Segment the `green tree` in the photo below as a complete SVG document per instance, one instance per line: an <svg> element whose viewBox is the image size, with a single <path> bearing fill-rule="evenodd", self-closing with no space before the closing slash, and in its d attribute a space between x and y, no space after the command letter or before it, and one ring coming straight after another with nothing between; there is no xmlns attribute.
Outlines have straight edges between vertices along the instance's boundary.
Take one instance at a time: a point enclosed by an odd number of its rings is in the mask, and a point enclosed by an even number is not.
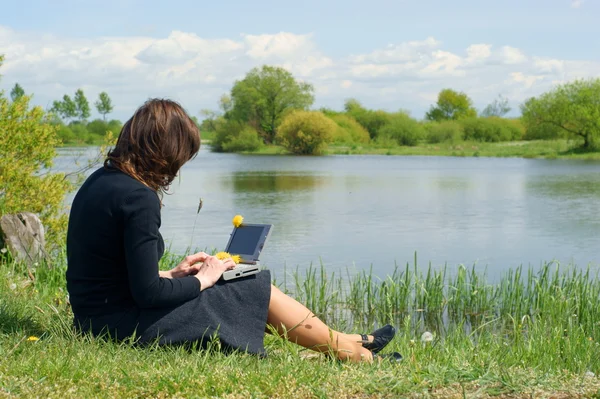
<svg viewBox="0 0 600 399"><path fill-rule="evenodd" d="M228 118L249 123L257 129L266 143L272 143L282 119L286 112L295 109L306 109L311 106L314 100L313 91L313 86L307 83L297 81L289 71L279 67L265 66L252 69L242 81L236 81L231 91L231 98L233 102L233 106L228 114Z"/></svg>
<svg viewBox="0 0 600 399"><path fill-rule="evenodd" d="M598 147L600 139L600 78L595 79L578 80L560 85L536 98L531 98L522 105L522 119L527 130L546 127L551 128L558 128L573 137L583 139L583 149L594 149Z"/></svg>
<svg viewBox="0 0 600 399"><path fill-rule="evenodd" d="M445 142L456 143L464 140L464 129L460 122L454 121L443 121L441 122L431 122L426 124L425 126L427 142L431 144L435 144Z"/></svg>
<svg viewBox="0 0 600 399"><path fill-rule="evenodd" d="M221 115L216 111L208 109L201 109L200 114L203 119L200 125L201 130L206 131L213 132L217 130L217 122Z"/></svg>
<svg viewBox="0 0 600 399"><path fill-rule="evenodd" d="M482 111L481 116L484 117L503 117L510 112L512 108L509 105L508 99L503 97L501 94L493 102L486 106L486 108Z"/></svg>
<svg viewBox="0 0 600 399"><path fill-rule="evenodd" d="M425 137L425 130L423 125L405 113L400 112L392 115L389 123L382 127L379 136L383 138L388 138L393 140L400 145L411 146L417 145L420 140Z"/></svg>
<svg viewBox="0 0 600 399"><path fill-rule="evenodd" d="M432 105L430 109L426 114L426 119L433 121L456 120L467 118L476 117L477 113L476 109L472 106L472 100L464 93L455 91L451 89L444 89L439 93L437 102L435 106Z"/></svg>
<svg viewBox="0 0 600 399"><path fill-rule="evenodd" d="M371 138L375 139L378 135L382 127L389 123L391 115L387 112L380 110L374 111L366 108L357 100L352 98L345 101L344 108L347 114L353 118L359 123L368 131Z"/></svg>
<svg viewBox="0 0 600 399"><path fill-rule="evenodd" d="M58 127L51 124L49 116L39 107L30 107L28 96L21 96L10 102L0 91L0 213L32 212L38 214L46 229L48 244L60 244L66 229L67 216L63 208L63 200L70 186L68 181L63 174L43 171L51 166L56 153L55 147L61 143L56 131ZM0 66L4 57L0 56Z"/></svg>
<svg viewBox="0 0 600 399"><path fill-rule="evenodd" d="M94 104L98 112L102 115L103 115L103 120L106 120L106 115L112 112L114 108L114 107L110 98L106 92L101 92L98 99Z"/></svg>
<svg viewBox="0 0 600 399"><path fill-rule="evenodd" d="M277 141L294 154L303 155L317 155L323 152L327 143L331 141L338 126L330 119L320 112L296 110L290 113L286 116L277 133Z"/></svg>
<svg viewBox="0 0 600 399"><path fill-rule="evenodd" d="M25 95L25 91L24 90L19 84L17 82L11 91L10 95L13 102L17 100Z"/></svg>
<svg viewBox="0 0 600 399"><path fill-rule="evenodd" d="M74 99L76 106L76 114L80 121L84 121L91 116L90 105L82 89L78 89L75 94Z"/></svg>
<svg viewBox="0 0 600 399"><path fill-rule="evenodd" d="M57 114L62 118L68 120L75 118L77 115L77 108L76 104L70 97L70 96L65 94L62 101L54 101L52 106L51 111Z"/></svg>
<svg viewBox="0 0 600 399"><path fill-rule="evenodd" d="M367 143L370 141L370 136L368 131L352 117L348 115L340 113L334 114L330 113L328 114L320 111L337 124L338 126L334 134L333 142L350 144ZM326 112L330 112L327 109Z"/></svg>
<svg viewBox="0 0 600 399"><path fill-rule="evenodd" d="M219 107L224 115L226 115L232 110L233 106L233 101L231 97L227 94L224 94L220 97L219 102Z"/></svg>
<svg viewBox="0 0 600 399"><path fill-rule="evenodd" d="M260 148L264 144L255 129L249 125L247 123L235 120L222 120L217 126L214 138L211 142L211 151L218 152L229 152L254 151Z"/></svg>

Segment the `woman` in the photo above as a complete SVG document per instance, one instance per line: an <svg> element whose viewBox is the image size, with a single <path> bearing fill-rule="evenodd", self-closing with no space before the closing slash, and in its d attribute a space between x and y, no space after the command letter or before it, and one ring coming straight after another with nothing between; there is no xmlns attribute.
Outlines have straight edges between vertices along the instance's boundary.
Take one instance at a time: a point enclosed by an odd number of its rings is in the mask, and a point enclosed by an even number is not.
<svg viewBox="0 0 600 399"><path fill-rule="evenodd" d="M196 156L200 145L199 129L179 105L171 101L154 99L145 103L123 127L115 147L108 155L103 167L94 172L80 188L72 204L68 229L67 246L68 261L67 284L76 327L97 335L107 334L119 340L133 337L137 343L186 344L197 342L204 344L216 334L225 348L242 350L259 355L264 355L263 337L268 325L291 341L316 351L333 353L337 358L354 362L369 361L393 338L395 330L389 325L369 335L345 334L331 330L304 306L271 285L269 271L263 271L253 276L228 282L219 279L224 271L234 268L236 264L230 259L223 261L202 252L185 257L182 262L170 271L159 271L158 263L164 252L164 242L159 232L161 197L168 188L185 162ZM394 361L402 357L397 353L386 356Z"/></svg>

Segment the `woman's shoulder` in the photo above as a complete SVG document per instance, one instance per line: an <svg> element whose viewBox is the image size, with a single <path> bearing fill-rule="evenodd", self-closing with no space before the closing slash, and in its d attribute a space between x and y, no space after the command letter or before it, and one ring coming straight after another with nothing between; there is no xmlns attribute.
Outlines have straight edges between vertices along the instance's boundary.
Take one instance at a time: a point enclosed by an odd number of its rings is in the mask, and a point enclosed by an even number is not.
<svg viewBox="0 0 600 399"><path fill-rule="evenodd" d="M94 171L86 180L80 189L78 194L82 194L86 197L99 197L110 198L112 204L117 206L130 202L161 203L156 192L134 178L115 168L108 168L103 166Z"/></svg>

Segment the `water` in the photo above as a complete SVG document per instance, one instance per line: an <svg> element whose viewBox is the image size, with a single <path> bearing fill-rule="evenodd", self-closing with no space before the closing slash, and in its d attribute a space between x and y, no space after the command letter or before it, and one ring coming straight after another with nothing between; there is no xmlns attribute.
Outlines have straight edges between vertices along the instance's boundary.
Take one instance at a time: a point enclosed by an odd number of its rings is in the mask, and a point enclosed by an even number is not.
<svg viewBox="0 0 600 399"><path fill-rule="evenodd" d="M416 251L421 265L448 266L451 271L459 264L472 265L481 270L486 269L490 280L497 279L506 269L522 265L539 265L552 260L597 268L600 261L600 163L579 161L478 158L374 156L332 156L322 157L258 156L210 153L205 145L197 157L185 165L169 196L165 196L161 232L173 251L182 253L189 247L201 249L224 248L232 228L231 218L240 213L248 223L273 223L274 228L261 257L262 263L278 274L285 267L302 269L322 263L330 270L358 270L372 267L375 274L383 278L398 264L412 263ZM56 170L71 171L77 168L75 159L84 160L98 149L61 149L56 164ZM204 203L201 213L196 214L200 196Z"/></svg>

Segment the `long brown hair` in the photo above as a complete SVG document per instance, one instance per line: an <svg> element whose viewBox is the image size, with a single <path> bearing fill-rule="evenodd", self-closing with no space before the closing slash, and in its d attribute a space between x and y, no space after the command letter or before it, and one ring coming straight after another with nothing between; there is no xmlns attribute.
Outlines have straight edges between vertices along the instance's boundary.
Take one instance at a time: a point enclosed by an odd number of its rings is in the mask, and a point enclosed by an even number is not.
<svg viewBox="0 0 600 399"><path fill-rule="evenodd" d="M152 99L144 103L124 125L118 138L115 148L110 151L104 163L105 167L111 166L118 169L143 183L157 192L166 192L182 166L188 161L196 156L200 147L200 133L198 127L180 105L174 101L162 99Z"/></svg>

